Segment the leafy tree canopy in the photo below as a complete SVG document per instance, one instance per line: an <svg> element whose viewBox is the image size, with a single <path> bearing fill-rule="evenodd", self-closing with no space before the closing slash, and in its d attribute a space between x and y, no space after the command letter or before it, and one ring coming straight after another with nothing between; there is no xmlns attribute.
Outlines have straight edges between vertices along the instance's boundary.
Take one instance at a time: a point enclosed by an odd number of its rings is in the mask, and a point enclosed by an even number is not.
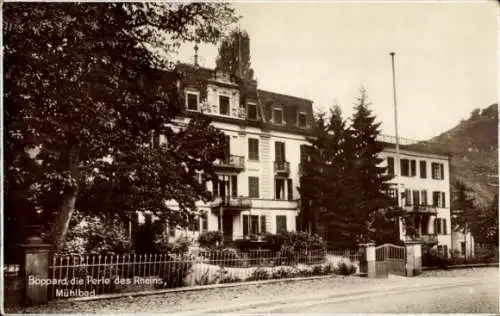
<svg viewBox="0 0 500 316"><path fill-rule="evenodd" d="M36 208L45 223L52 223L52 240L56 246L63 242L75 203L79 208L102 211L97 205L113 205L112 211L122 213L143 209L164 211L175 222L185 222L196 200L207 198L207 191L195 179L196 171L205 171L204 181L212 175L211 162L219 155L223 138L221 133L210 127L206 118L195 119L186 127L175 126L173 120L181 111L175 73L156 70L169 67L168 54L185 41L215 42L223 35L226 28L236 21L234 10L225 4L190 3L5 3L3 12L4 46L4 124L6 173L7 217L13 219L24 212L32 219ZM150 141L152 133L165 135L168 144L160 148L152 148ZM179 209L169 209L164 206L165 198L178 201Z"/></svg>

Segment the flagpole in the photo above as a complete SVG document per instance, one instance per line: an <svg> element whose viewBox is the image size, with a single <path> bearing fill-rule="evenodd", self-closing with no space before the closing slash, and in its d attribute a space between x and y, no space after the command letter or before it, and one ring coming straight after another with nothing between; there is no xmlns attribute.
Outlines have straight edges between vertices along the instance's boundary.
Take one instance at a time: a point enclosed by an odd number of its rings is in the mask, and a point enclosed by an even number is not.
<svg viewBox="0 0 500 316"><path fill-rule="evenodd" d="M392 71L393 87L393 95L394 113L395 135L396 150L395 169L395 175L397 191L397 197L398 207L401 207L401 196L400 189L401 191L400 184L400 156L398 124L397 100L396 87L395 64L395 52L391 52ZM399 237L404 237L403 235Z"/></svg>

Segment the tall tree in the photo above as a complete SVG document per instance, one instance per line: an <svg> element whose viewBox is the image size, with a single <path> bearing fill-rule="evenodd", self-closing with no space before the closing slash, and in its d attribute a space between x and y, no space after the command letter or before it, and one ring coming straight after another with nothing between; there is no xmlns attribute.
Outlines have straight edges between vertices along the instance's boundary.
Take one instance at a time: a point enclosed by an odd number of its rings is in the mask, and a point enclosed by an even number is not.
<svg viewBox="0 0 500 316"><path fill-rule="evenodd" d="M394 208L394 201L387 195L389 188L388 181L393 178L386 173L386 168L380 166L383 160L380 155L384 149L382 143L376 140L380 133L379 129L380 123L375 122L376 118L370 109L365 89L362 88L356 104L350 128L352 132L352 138L354 153L354 160L350 168L351 175L355 175L353 185L350 189L357 192L354 200L353 211L357 225L352 229L356 232L358 241L365 241L371 239L377 228L372 225L376 214L380 210L390 210Z"/></svg>
<svg viewBox="0 0 500 316"><path fill-rule="evenodd" d="M236 29L223 39L219 47L218 55L216 61L216 68L230 74L232 78L241 81L253 79L253 70L251 69L250 56L250 39L247 32L239 29Z"/></svg>
<svg viewBox="0 0 500 316"><path fill-rule="evenodd" d="M179 210L166 210L173 219L188 217L195 200L206 197L204 187L196 185L195 170L205 170L209 178L211 173L208 165L216 156L222 140L222 135L201 120L180 129L172 126L172 119L181 112L175 76L157 71L153 67L168 67L168 62L157 51L171 52L183 41L202 41L214 43L235 20L233 9L224 4L182 3L5 3L3 12L4 44L4 63L5 147L12 151L6 158L6 194L16 192L32 205L31 209L43 210L45 222L52 222L52 241L56 247L62 244L74 209L80 197L88 191L87 186L95 184L113 186L119 177L119 189L141 194L147 201L142 204L136 201L131 205L150 208L156 206L163 212L165 199L172 199L178 202ZM162 154L148 145L152 132L165 135L168 142ZM15 216L16 211L13 207L8 211ZM184 143L191 140L198 140L203 142ZM131 188L124 188L123 184L130 184Z"/></svg>

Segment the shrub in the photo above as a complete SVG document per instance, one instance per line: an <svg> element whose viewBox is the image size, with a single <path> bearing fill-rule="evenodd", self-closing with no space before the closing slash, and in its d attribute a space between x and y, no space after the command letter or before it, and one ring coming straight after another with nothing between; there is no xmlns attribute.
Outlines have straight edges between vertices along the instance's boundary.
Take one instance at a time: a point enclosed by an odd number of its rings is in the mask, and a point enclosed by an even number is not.
<svg viewBox="0 0 500 316"><path fill-rule="evenodd" d="M323 271L325 275L333 274L335 271L334 266L330 263L328 264L324 267Z"/></svg>
<svg viewBox="0 0 500 316"><path fill-rule="evenodd" d="M117 218L103 218L95 216L81 216L81 214L77 214L78 222L74 222L68 233L67 239L59 253L62 254L111 254L116 253L120 254L132 251L132 241L128 236L122 222Z"/></svg>
<svg viewBox="0 0 500 316"><path fill-rule="evenodd" d="M279 269L274 271L271 276L272 279L276 279L287 278L291 276L292 274L290 271L282 267Z"/></svg>
<svg viewBox="0 0 500 316"><path fill-rule="evenodd" d="M242 259L240 255L236 249L230 248L222 248L224 249L210 251L202 254L203 256L209 260L208 264L218 265L222 267L226 266L227 267L238 267L242 265Z"/></svg>
<svg viewBox="0 0 500 316"><path fill-rule="evenodd" d="M206 231L202 233L201 233L199 237L198 238L198 242L200 246L200 247L210 249L215 249L219 247L222 243L223 239L223 235L222 232L218 231Z"/></svg>
<svg viewBox="0 0 500 316"><path fill-rule="evenodd" d="M335 270L335 273L341 275L350 275L355 273L356 271L356 267L352 264L344 262L341 262L337 267Z"/></svg>
<svg viewBox="0 0 500 316"><path fill-rule="evenodd" d="M453 260L446 257L439 253L438 253L436 249L427 249L429 250L425 251L422 257L422 265L428 267L436 267L444 269L453 264Z"/></svg>
<svg viewBox="0 0 500 316"><path fill-rule="evenodd" d="M324 271L323 267L321 265L317 265L313 267L312 271L312 275L321 275L325 274Z"/></svg>
<svg viewBox="0 0 500 316"><path fill-rule="evenodd" d="M251 281L266 280L270 278L270 274L269 273L267 270L261 268L257 268L252 274L251 276L246 279L246 281Z"/></svg>

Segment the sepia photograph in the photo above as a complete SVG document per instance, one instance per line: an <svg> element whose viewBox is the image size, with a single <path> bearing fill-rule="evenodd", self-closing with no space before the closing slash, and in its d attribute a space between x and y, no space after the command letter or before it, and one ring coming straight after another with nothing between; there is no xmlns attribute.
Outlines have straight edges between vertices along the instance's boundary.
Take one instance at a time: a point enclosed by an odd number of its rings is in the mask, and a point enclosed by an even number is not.
<svg viewBox="0 0 500 316"><path fill-rule="evenodd" d="M0 314L304 314L499 314L499 271L498 128L500 13L498 1L326 1L28 2L2 2L2 180Z"/></svg>

